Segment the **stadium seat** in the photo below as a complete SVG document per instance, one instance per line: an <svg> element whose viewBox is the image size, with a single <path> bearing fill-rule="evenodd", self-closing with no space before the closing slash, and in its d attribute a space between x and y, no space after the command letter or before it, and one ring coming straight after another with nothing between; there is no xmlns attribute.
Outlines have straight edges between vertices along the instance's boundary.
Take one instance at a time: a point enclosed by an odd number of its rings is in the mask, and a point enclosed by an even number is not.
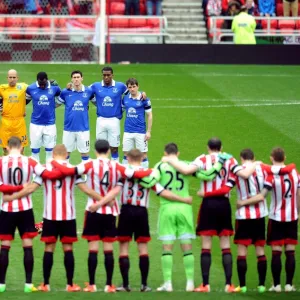
<svg viewBox="0 0 300 300"><path fill-rule="evenodd" d="M23 37L23 28L21 27L9 27L8 30L14 32L11 34L9 34L9 37L12 39L22 39Z"/></svg>
<svg viewBox="0 0 300 300"><path fill-rule="evenodd" d="M300 30L300 20L297 20L296 23L296 29Z"/></svg>
<svg viewBox="0 0 300 300"><path fill-rule="evenodd" d="M122 18L114 18L109 20L109 24L110 28L128 28L129 24L129 23L128 19Z"/></svg>
<svg viewBox="0 0 300 300"><path fill-rule="evenodd" d="M41 27L50 27L51 25L51 19L49 18L42 18L41 21Z"/></svg>
<svg viewBox="0 0 300 300"><path fill-rule="evenodd" d="M277 3L276 8L276 13L277 11L276 15L279 16L283 16L283 3Z"/></svg>
<svg viewBox="0 0 300 300"><path fill-rule="evenodd" d="M23 26L26 27L40 27L41 23L41 19L39 18L24 18L23 22Z"/></svg>
<svg viewBox="0 0 300 300"><path fill-rule="evenodd" d="M160 20L158 19L147 19L147 26L153 28L159 28L160 26Z"/></svg>
<svg viewBox="0 0 300 300"><path fill-rule="evenodd" d="M129 19L129 27L136 28L142 27L146 27L147 25L147 20L143 18L132 18L134 19Z"/></svg>
<svg viewBox="0 0 300 300"><path fill-rule="evenodd" d="M1 27L5 28L6 26L6 18L0 18L0 27Z"/></svg>
<svg viewBox="0 0 300 300"><path fill-rule="evenodd" d="M17 17L15 18L7 18L6 22L6 26L9 27L21 27L23 24L23 18Z"/></svg>
<svg viewBox="0 0 300 300"><path fill-rule="evenodd" d="M275 29L279 28L278 27L278 21L276 20L271 19L270 22L270 28ZM261 24L263 29L267 29L268 27L268 21L266 18L265 20L261 20Z"/></svg>
<svg viewBox="0 0 300 300"><path fill-rule="evenodd" d="M294 33L294 29L288 28L282 28L284 29L280 29L280 33L283 34L293 34Z"/></svg>
<svg viewBox="0 0 300 300"><path fill-rule="evenodd" d="M278 24L279 29L294 29L295 27L295 21L293 20L280 20L279 19Z"/></svg>
<svg viewBox="0 0 300 300"><path fill-rule="evenodd" d="M124 15L125 13L125 4L120 2L112 2L110 8L110 14L113 15Z"/></svg>
<svg viewBox="0 0 300 300"><path fill-rule="evenodd" d="M24 39L31 39L35 37L37 35L33 33L36 32L37 32L41 29L38 27L30 26L32 27L24 28Z"/></svg>

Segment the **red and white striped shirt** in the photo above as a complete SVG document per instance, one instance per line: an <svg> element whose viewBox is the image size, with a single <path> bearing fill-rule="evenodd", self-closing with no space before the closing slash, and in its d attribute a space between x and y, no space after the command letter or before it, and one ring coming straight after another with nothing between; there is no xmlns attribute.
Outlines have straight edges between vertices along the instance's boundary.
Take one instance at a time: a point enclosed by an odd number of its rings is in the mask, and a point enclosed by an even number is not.
<svg viewBox="0 0 300 300"><path fill-rule="evenodd" d="M283 222L287 222L294 221L298 219L297 201L297 189L300 189L300 179L295 168L291 173L284 175L269 175L266 180L264 185L268 190L272 190L270 210L269 218L273 220Z"/></svg>
<svg viewBox="0 0 300 300"><path fill-rule="evenodd" d="M20 154L13 154L0 158L0 179L4 184L8 184L16 186L21 185L25 183L30 182L33 174L40 176L43 172L45 168L35 160L33 158L24 156ZM32 209L32 199L30 194L28 196L15 200L8 202L2 203L2 210L6 212L18 212L27 210Z"/></svg>
<svg viewBox="0 0 300 300"><path fill-rule="evenodd" d="M201 185L200 187L201 191L205 193L209 192L213 192L221 188L221 186L225 184L228 180L230 171L234 171L236 172L241 169L238 165L238 162L233 157L227 160L226 160L222 168L217 176L211 181L201 181ZM212 168L214 164L218 161L218 153L214 153L206 155L204 154L196 158L192 164L196 165L197 166L199 170L208 170ZM225 197L229 197L229 194L226 194Z"/></svg>
<svg viewBox="0 0 300 300"><path fill-rule="evenodd" d="M121 204L128 204L136 206L147 207L149 207L150 189L145 188L141 186L138 182L138 180L136 180L132 178L133 179L124 179L117 184L123 187L120 200ZM151 188L158 196L164 189L165 188L158 183L157 183ZM144 169L141 167L134 167L135 170L142 169Z"/></svg>
<svg viewBox="0 0 300 300"><path fill-rule="evenodd" d="M59 221L72 220L76 218L75 201L74 190L76 184L84 182L79 176L69 176L62 179L54 181L52 180L44 180L40 177L36 177L33 181L40 185L43 185L44 193L44 207L43 218L50 220ZM53 169L51 163L46 164L46 169L50 171ZM72 167L69 163L62 161L60 163L68 167Z"/></svg>
<svg viewBox="0 0 300 300"><path fill-rule="evenodd" d="M87 174L87 185L98 193L103 197L115 186L121 181L122 176L117 163L106 158L98 158L77 166L78 174ZM114 204L112 207L108 205L101 207L97 210L97 213L102 214L111 214L115 216L119 215L119 209L118 202L114 200ZM91 205L97 201L97 200L88 197L88 201L86 207L87 211ZM132 175L134 172L132 169Z"/></svg>
<svg viewBox="0 0 300 300"><path fill-rule="evenodd" d="M265 179L267 178L267 174L264 169L263 165L257 165L255 171L248 179L244 179L232 173L230 174L229 181L225 184L232 188L235 184L237 187L238 195L238 199L242 200L246 200L260 193L263 188ZM264 201L259 202L254 205L250 205L244 206L240 208L236 211L236 219L257 219L262 218L268 215L268 210L266 200L265 198ZM245 168L248 166L245 164L241 167Z"/></svg>

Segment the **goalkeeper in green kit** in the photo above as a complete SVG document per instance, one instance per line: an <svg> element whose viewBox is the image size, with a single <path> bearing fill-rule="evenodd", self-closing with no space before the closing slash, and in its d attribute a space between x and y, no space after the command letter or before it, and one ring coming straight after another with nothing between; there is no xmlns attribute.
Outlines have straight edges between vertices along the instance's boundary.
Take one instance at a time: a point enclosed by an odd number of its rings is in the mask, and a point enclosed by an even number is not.
<svg viewBox="0 0 300 300"><path fill-rule="evenodd" d="M161 287L157 288L157 291L173 292L172 281L172 272L173 258L172 253L174 241L177 239L180 240L181 247L183 254L184 265L187 280L186 291L194 291L194 256L192 252L192 239L195 239L195 233L192 206L187 203L170 201L160 196L160 205L158 221L158 237L163 243L163 251L161 259L162 265L164 283ZM188 177L180 173L168 163L159 162L154 168L156 171L155 177L147 177L140 180L139 184L147 188L153 186L157 181L165 188L180 196L185 197L189 197L189 182ZM222 167L223 161L229 157L227 154L220 154L219 161L210 170L196 172L196 177L206 181L213 180ZM165 145L165 156L172 156L177 158L179 154L177 145L173 143Z"/></svg>

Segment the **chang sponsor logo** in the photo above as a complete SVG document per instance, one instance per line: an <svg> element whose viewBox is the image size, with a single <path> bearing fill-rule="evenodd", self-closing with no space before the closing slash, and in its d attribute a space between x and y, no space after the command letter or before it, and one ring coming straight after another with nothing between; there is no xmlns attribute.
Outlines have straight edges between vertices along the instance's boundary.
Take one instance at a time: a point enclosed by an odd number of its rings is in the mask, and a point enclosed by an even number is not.
<svg viewBox="0 0 300 300"><path fill-rule="evenodd" d="M136 113L136 109L132 107L131 106L128 110L127 115L127 117L134 118L138 118L138 115Z"/></svg>
<svg viewBox="0 0 300 300"><path fill-rule="evenodd" d="M38 105L50 105L50 101L49 103L48 98L46 95L41 95L43 96L40 96L38 103Z"/></svg>
<svg viewBox="0 0 300 300"><path fill-rule="evenodd" d="M106 96L103 100L102 106L111 107L115 106L114 105L114 103L113 103L111 98L108 96Z"/></svg>
<svg viewBox="0 0 300 300"><path fill-rule="evenodd" d="M74 111L84 111L84 107L82 102L79 100L75 101L75 102L72 109Z"/></svg>

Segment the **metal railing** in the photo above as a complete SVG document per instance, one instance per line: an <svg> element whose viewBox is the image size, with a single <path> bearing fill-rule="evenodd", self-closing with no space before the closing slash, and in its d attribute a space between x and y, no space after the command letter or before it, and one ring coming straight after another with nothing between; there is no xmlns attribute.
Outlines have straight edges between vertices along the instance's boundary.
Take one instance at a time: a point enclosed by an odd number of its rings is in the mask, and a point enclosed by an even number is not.
<svg viewBox="0 0 300 300"><path fill-rule="evenodd" d="M300 38L300 17L254 17L257 23L264 26L260 28L256 28L254 33L256 37L290 37L292 43L296 43ZM212 43L233 44L234 33L229 29L220 28L220 24L226 20L230 20L232 21L234 17L223 17L209 17L208 22L208 33ZM294 28L289 27L289 24L281 24L280 21L294 21ZM228 37L232 38L232 41L224 41L223 39L224 37L228 38Z"/></svg>

